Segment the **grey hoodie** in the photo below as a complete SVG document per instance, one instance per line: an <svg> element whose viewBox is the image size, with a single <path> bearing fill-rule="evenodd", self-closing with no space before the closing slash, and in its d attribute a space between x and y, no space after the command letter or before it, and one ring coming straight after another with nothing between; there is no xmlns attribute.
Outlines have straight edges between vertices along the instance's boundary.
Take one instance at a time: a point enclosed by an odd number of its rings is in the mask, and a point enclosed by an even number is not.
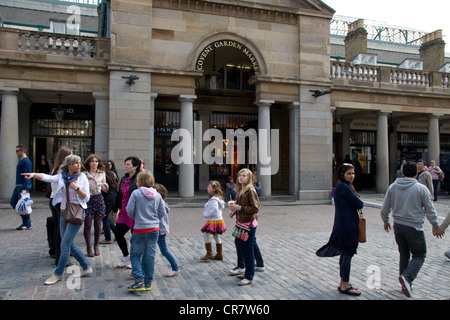
<svg viewBox="0 0 450 320"><path fill-rule="evenodd" d="M381 211L381 218L385 224L389 224L389 214L392 209L394 222L395 223L416 228L418 230L423 230L423 226L425 215L434 228L435 229L439 227L435 208L432 201L431 194L425 186L417 182L417 179L405 177L403 178L397 178L389 187L386 193Z"/></svg>
<svg viewBox="0 0 450 320"><path fill-rule="evenodd" d="M159 193L153 188L142 187L133 191L126 207L126 210L129 216L135 220L134 229L151 229L160 227L160 221L166 213L165 207L165 203Z"/></svg>

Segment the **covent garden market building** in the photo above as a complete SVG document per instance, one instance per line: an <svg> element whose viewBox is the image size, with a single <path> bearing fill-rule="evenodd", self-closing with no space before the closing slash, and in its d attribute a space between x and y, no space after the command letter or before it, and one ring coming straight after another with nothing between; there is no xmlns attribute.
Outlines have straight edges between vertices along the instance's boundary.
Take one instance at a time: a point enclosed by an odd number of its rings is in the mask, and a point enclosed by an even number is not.
<svg viewBox="0 0 450 320"><path fill-rule="evenodd" d="M224 182L245 166L254 171L262 185L261 196L285 195L301 201L326 201L333 186L332 155L340 162L347 155L357 158L362 166L362 187L384 192L395 177L395 172L401 158L434 160L450 174L450 70L442 31L420 32L373 26L362 20L339 20L326 2L313 0L263 0L259 1L203 0L16 1L4 0L0 5L0 87L1 111L0 153L3 167L0 173L0 197L9 198L14 186L17 158L14 151L17 144L24 144L36 170L42 154L50 161L60 146L66 145L83 158L92 153L114 161L121 175L125 157L134 156L144 159L146 168L154 173L156 180L183 198L194 198L196 191L203 192L210 178ZM393 30L392 37L381 34L383 30ZM399 34L410 38L398 40Z"/></svg>

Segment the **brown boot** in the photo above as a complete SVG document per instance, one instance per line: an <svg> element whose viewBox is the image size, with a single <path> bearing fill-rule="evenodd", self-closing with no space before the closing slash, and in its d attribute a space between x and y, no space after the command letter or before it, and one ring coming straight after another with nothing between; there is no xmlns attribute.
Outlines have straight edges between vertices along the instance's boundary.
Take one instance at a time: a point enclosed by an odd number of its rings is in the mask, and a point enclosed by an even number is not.
<svg viewBox="0 0 450 320"><path fill-rule="evenodd" d="M216 243L216 249L217 253L214 257L213 259L216 260L223 260L222 248L222 244L220 243Z"/></svg>
<svg viewBox="0 0 450 320"><path fill-rule="evenodd" d="M100 251L98 246L94 246L94 252L95 256L99 256L100 255Z"/></svg>
<svg viewBox="0 0 450 320"><path fill-rule="evenodd" d="M88 257L94 257L94 252L92 246L88 246L87 249L87 253Z"/></svg>
<svg viewBox="0 0 450 320"><path fill-rule="evenodd" d="M214 258L212 250L212 244L210 243L205 243L205 245L206 251L207 251L205 256L201 258L199 259L203 261L205 260L212 259Z"/></svg>

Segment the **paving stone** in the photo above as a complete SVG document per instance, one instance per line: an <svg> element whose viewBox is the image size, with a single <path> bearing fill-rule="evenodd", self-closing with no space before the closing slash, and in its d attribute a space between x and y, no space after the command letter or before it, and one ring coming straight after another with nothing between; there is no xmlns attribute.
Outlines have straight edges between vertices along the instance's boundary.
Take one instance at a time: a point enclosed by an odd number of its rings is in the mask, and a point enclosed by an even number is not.
<svg viewBox="0 0 450 320"><path fill-rule="evenodd" d="M133 283L129 270L113 267L121 258L121 253L116 243L100 246L101 255L89 259L95 272L90 277L82 278L77 289L70 289L70 275L64 275L63 280L52 286L47 286L43 283L54 272L55 262L48 254L46 230L46 219L50 214L48 206L33 208L33 229L25 231L15 230L21 219L10 209L0 208L0 300L186 300L191 301L228 300L232 301L277 300L408 300L401 291L398 281L398 253L393 234L384 232L379 210L382 200L381 194L362 195L369 204L364 210L367 221L368 242L360 245L352 261L351 282L363 292L358 298L340 294L337 290L339 279L338 258L318 258L315 254L316 250L328 241L334 218L334 207L330 205L274 205L269 203L262 206L257 234L257 240L265 262L266 272L256 272L253 285L240 287L236 284L240 281L227 273L236 265L236 252L230 230L226 232L222 237L224 252L224 261L199 261L205 251L200 229L203 225L202 208L175 206L170 213L171 232L167 237L167 244L181 269L181 274L171 278L163 276L171 267L158 250L152 291L141 294L128 293L127 287ZM425 263L415 281L412 300L438 300L450 298L450 260L442 254L450 248L450 236L439 239L432 236L430 224L425 220L425 231L428 251ZM450 199L440 199L436 206L442 218L450 208ZM77 245L85 252L84 236L80 231L76 238ZM234 221L226 216L225 209L224 214L228 230L232 229Z"/></svg>

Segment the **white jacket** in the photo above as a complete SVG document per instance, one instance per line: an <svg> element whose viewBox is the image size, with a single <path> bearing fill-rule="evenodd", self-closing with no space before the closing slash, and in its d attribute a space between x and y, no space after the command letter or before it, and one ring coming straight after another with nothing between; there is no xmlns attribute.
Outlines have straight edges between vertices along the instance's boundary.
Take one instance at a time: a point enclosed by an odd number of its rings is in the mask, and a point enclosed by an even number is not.
<svg viewBox="0 0 450 320"><path fill-rule="evenodd" d="M203 214L203 219L206 221L218 221L223 219L222 213L222 209L226 206L225 205L224 201L216 197L211 197L207 203L205 204Z"/></svg>
<svg viewBox="0 0 450 320"><path fill-rule="evenodd" d="M42 174L42 181L51 183L56 185L56 190L51 191L55 191L55 195L52 201L52 205L56 205L57 203L61 203L61 209L65 209L66 205L65 183L61 173L59 173L55 175ZM84 173L80 173L77 179L77 182L81 189L85 192L87 196L83 200L77 195L77 199L79 204L85 209L87 208L87 203L90 198L89 183L87 178Z"/></svg>

